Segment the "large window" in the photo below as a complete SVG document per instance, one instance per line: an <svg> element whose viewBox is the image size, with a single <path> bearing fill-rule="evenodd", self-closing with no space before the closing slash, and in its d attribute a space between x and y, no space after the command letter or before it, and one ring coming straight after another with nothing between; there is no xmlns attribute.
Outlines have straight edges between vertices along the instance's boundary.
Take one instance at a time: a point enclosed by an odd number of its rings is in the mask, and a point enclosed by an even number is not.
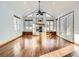
<svg viewBox="0 0 79 59"><path fill-rule="evenodd" d="M65 39L69 40L70 41L74 41L74 12L71 12L59 18L59 23L60 27L59 25L59 30L60 34L59 35Z"/></svg>
<svg viewBox="0 0 79 59"><path fill-rule="evenodd" d="M32 31L33 31L33 21L31 20L25 20L24 23L24 31L29 31L27 32Z"/></svg>

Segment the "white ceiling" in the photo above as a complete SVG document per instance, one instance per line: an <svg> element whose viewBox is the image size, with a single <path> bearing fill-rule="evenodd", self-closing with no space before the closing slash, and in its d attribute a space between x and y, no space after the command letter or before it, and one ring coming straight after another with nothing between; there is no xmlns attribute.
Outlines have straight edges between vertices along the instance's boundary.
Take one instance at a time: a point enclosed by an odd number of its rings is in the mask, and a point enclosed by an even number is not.
<svg viewBox="0 0 79 59"><path fill-rule="evenodd" d="M76 6L77 8L79 6L79 2L71 1L72 2L67 1L69 2L65 1L42 1L41 4L41 10L42 8L45 12L46 11L56 17L58 16L66 11L70 10L74 10ZM14 2L10 1L12 2L7 1L9 2L0 2L0 5L4 6L2 7L6 6L8 8L12 10L16 13L22 15L22 16L27 14L37 9L38 9L38 1L30 1L26 2L28 1L23 2L25 1L15 2L17 1Z"/></svg>

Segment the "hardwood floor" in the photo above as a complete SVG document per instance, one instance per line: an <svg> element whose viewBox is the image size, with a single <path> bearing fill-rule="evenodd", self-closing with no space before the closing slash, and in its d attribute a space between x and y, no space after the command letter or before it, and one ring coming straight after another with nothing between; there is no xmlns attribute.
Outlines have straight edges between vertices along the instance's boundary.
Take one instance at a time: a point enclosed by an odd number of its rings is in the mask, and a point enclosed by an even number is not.
<svg viewBox="0 0 79 59"><path fill-rule="evenodd" d="M72 43L68 42L61 38L57 36L52 35L54 34L51 35L47 34L46 36L42 35L41 37L38 35L27 34L27 36L24 32L25 35L21 36L23 37L20 37L14 41L11 42L5 45L0 47L0 57L21 57L19 56L26 57L37 57L43 55L47 53L52 52L59 49L63 48L67 46L70 46L68 45Z"/></svg>

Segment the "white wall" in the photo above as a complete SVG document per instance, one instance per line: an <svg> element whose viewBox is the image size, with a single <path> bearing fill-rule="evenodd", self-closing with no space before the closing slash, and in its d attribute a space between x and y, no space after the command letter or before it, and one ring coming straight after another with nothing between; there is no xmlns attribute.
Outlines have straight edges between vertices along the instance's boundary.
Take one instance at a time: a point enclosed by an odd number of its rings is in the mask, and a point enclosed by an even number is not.
<svg viewBox="0 0 79 59"><path fill-rule="evenodd" d="M8 41L13 39L14 38L15 38L20 35L21 35L21 32L16 32L14 29L13 16L13 14L15 14L14 10L13 10L9 8L4 4L1 4L0 2L0 45Z"/></svg>
<svg viewBox="0 0 79 59"><path fill-rule="evenodd" d="M78 44L79 44L79 7L78 5L75 11L75 20L74 18L75 21L75 25L74 23L75 29L74 27L75 32L74 37L75 40L73 41Z"/></svg>

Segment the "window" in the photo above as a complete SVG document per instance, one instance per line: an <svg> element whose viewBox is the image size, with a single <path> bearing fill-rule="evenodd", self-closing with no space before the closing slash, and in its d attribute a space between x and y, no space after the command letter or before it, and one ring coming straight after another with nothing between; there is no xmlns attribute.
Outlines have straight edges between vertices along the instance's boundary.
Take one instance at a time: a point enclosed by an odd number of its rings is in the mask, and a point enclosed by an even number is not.
<svg viewBox="0 0 79 59"><path fill-rule="evenodd" d="M46 31L53 31L54 29L54 22L52 20L48 20L47 22L46 20Z"/></svg>
<svg viewBox="0 0 79 59"><path fill-rule="evenodd" d="M24 31L32 31L33 29L33 21L29 20L31 21L28 20L26 21L24 21Z"/></svg>

